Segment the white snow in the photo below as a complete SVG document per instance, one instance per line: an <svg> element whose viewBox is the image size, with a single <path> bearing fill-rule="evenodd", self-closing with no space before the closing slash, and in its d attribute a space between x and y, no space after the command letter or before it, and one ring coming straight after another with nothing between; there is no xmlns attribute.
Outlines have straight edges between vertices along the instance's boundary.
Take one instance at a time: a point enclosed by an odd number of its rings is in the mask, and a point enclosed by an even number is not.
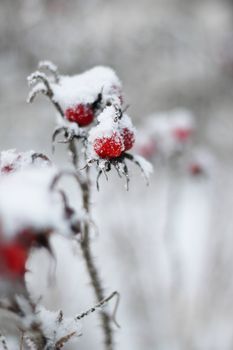
<svg viewBox="0 0 233 350"><path fill-rule="evenodd" d="M97 138L110 137L114 132L119 133L119 125L118 120L116 121L113 120L116 118L116 109L112 106L107 106L103 111L98 117L97 119L98 119L99 124L91 129L89 133L89 137L88 139L90 143L93 143Z"/></svg>
<svg viewBox="0 0 233 350"><path fill-rule="evenodd" d="M54 344L63 338L72 334L73 334L69 341L77 341L77 337L81 336L81 323L76 321L74 318L68 317L63 316L61 321L59 323L60 311L56 312L48 310L42 306L37 308L37 319L41 322L41 326L43 333L48 340L50 344Z"/></svg>
<svg viewBox="0 0 233 350"><path fill-rule="evenodd" d="M17 232L24 228L30 228L46 229L50 228L58 232L66 233L68 229L64 216L63 205L60 194L57 192L51 192L49 186L56 173L55 169L51 167L42 169L36 168L29 169L22 171L13 173L3 177L0 182L0 218L3 232L10 238Z"/></svg>
<svg viewBox="0 0 233 350"><path fill-rule="evenodd" d="M36 152L32 150L31 151L23 152L18 152L14 149L4 151L0 152L0 174L5 172L6 168L10 167L11 171L20 170L33 166L39 166L46 167L50 165L49 161L46 160L39 157L37 158L33 161L33 155L37 153Z"/></svg>
<svg viewBox="0 0 233 350"><path fill-rule="evenodd" d="M58 68L54 63L48 60L42 60L44 61L40 61L38 67L39 69L43 68L47 68L51 71L53 72L57 72Z"/></svg>
<svg viewBox="0 0 233 350"><path fill-rule="evenodd" d="M98 94L102 92L103 96L103 100L106 101L110 98L121 93L121 83L116 74L111 68L102 66L97 66L81 74L76 75L72 76L61 76L60 80L58 84L51 84L54 94L54 100L58 102L64 110L65 108L71 107L80 103L85 104L92 104L97 100Z"/></svg>

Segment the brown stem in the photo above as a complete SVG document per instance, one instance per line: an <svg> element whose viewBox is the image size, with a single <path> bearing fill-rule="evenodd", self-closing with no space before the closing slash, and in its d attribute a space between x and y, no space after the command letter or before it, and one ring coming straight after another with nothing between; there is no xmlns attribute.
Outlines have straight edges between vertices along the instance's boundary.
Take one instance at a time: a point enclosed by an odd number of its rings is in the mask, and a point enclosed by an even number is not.
<svg viewBox="0 0 233 350"><path fill-rule="evenodd" d="M104 298L104 289L102 285L98 270L95 264L90 244L90 224L88 220L86 220L84 226L84 233L83 238L81 242L81 247L86 265L96 297L97 301L100 303ZM104 333L104 342L106 350L113 350L114 346L113 341L113 331L111 325L112 319L109 314L102 309L100 313L102 326ZM83 208L88 215L90 212L90 190L91 184L89 178L89 168L86 168L86 181L80 181L81 191L82 189L82 194ZM74 140L69 143L69 150L71 153L72 161L76 169L78 168L78 160L77 153Z"/></svg>

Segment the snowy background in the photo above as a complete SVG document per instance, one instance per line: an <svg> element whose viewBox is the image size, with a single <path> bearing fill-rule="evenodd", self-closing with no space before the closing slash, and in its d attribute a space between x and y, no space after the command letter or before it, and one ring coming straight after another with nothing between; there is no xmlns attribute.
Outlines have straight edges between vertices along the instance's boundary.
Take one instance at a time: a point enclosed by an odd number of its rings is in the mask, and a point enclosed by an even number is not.
<svg viewBox="0 0 233 350"><path fill-rule="evenodd" d="M118 1L94 0L79 1L71 0L0 0L0 149L15 148L22 150L33 149L51 155L51 135L54 125L54 111L46 99L40 98L32 106L25 103L28 90L26 78L36 67L39 60L50 59L56 63L62 73L78 73L97 64L109 65L116 70L124 85L125 101L130 104L129 112L138 128L144 124L148 115L152 113L182 107L191 110L196 118L195 144L208 148L213 156L213 163L206 178L194 178L178 174L168 166L156 166L149 188L145 186L137 168L134 168L130 191L126 192L121 181L113 175L108 183L102 180L100 193L95 193L92 199L93 215L99 228L99 233L93 236L93 248L106 288L106 294L116 289L122 296L118 317L121 329L116 331L117 349L206 350L227 350L233 347L233 278L232 274L233 258L233 221L232 217L233 199L233 136L233 43L233 3L229 0L171 0ZM57 284L49 292L44 303L54 309L62 307L68 315L82 311L93 304L94 298L89 286L80 252L60 238L56 238L55 245L58 253ZM99 348L100 340L98 317L94 315L84 322L83 336L80 340L80 349ZM65 162L64 146L60 146L53 159L61 165ZM48 287L43 279L38 281L37 294L41 293ZM34 256L32 263L35 269L42 256Z"/></svg>

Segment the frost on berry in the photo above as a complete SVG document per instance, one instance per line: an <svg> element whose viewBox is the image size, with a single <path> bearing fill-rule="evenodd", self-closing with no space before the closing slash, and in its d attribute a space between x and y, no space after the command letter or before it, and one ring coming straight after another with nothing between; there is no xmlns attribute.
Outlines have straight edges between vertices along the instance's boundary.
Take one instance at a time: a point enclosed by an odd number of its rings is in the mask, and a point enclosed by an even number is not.
<svg viewBox="0 0 233 350"><path fill-rule="evenodd" d="M67 108L65 111L65 118L71 122L77 123L80 127L86 126L92 123L94 119L94 111L91 105L78 104L73 107Z"/></svg>
<svg viewBox="0 0 233 350"><path fill-rule="evenodd" d="M101 158L113 158L120 157L122 153L132 148L135 140L135 136L134 135L135 131L132 125L131 119L125 114L124 114L112 105L106 107L103 112L99 115L98 120L99 123L96 127L92 128L89 134L89 141L93 148L97 156Z"/></svg>
<svg viewBox="0 0 233 350"><path fill-rule="evenodd" d="M115 158L120 156L121 155L124 148L124 144L122 140L122 138L120 134L116 132L113 132L111 136L105 136L101 138L96 138L94 141L93 146L94 150L99 157L102 158Z"/></svg>
<svg viewBox="0 0 233 350"><path fill-rule="evenodd" d="M135 141L135 137L134 132L127 128L123 128L121 134L123 139L124 149L126 151L130 150L133 146Z"/></svg>
<svg viewBox="0 0 233 350"><path fill-rule="evenodd" d="M115 168L119 176L124 176L126 179L126 187L128 190L129 176L128 168L126 161L134 162L143 172L144 170L139 161L137 161L135 156L127 153L133 146L135 141L135 129L129 116L124 113L119 105L111 105L106 107L98 117L98 124L90 130L88 139L89 145L89 157L88 166L95 162L99 171L97 178L97 188L99 188L99 178L103 172L105 174L111 170L112 166Z"/></svg>
<svg viewBox="0 0 233 350"><path fill-rule="evenodd" d="M98 124L90 130L88 139L90 147L90 155L94 157L98 156L102 158L112 158L119 157L124 150L123 140L120 132L119 125L114 106L107 106L104 110L98 117Z"/></svg>

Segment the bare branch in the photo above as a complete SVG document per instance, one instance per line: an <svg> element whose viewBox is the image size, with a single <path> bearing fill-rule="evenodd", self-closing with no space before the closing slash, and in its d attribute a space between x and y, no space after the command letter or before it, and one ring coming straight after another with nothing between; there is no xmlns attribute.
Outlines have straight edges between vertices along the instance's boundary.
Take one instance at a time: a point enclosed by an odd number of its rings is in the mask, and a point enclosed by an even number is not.
<svg viewBox="0 0 233 350"><path fill-rule="evenodd" d="M77 316L76 317L75 319L78 320L80 320L92 313L100 309L101 309L108 304L109 301L116 296L117 298L116 305L115 305L112 319L117 326L118 328L119 326L120 325L116 322L115 317L117 309L119 305L119 300L120 296L118 292L116 291L112 292L107 298L104 299L100 302L91 308Z"/></svg>

